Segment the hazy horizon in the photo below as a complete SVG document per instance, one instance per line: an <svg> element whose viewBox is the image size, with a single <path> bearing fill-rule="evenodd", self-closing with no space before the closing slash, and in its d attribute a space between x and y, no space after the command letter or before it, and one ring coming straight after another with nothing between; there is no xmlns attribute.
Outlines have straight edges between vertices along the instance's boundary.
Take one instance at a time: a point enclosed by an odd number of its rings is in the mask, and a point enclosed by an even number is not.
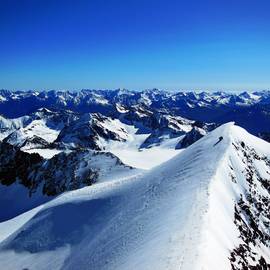
<svg viewBox="0 0 270 270"><path fill-rule="evenodd" d="M68 91L66 92L71 92L90 91L112 91L121 90L134 91L141 92L146 91L157 90L165 92L174 93L186 92L190 92L203 93L201 92L212 93L219 92L232 93L241 94L239 93L247 92L251 93L258 92L270 91L270 89L243 89L239 90L233 89L225 90L227 89L216 89L212 90L202 89L165 89L157 88L153 87L155 88L138 89L118 88L107 89L103 88L92 88L72 89L12 89L0 88L0 91L5 90L13 92L21 92L19 91L26 92L30 91L37 92L41 92L58 91L63 92Z"/></svg>

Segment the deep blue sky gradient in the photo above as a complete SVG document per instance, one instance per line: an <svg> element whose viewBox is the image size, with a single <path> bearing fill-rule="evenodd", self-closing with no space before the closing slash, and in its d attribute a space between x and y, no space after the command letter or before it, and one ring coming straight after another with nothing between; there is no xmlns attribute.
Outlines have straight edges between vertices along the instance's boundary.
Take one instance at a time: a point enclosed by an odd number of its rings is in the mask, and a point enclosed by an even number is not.
<svg viewBox="0 0 270 270"><path fill-rule="evenodd" d="M257 90L270 88L270 1L260 0L212 1L148 0L0 0L0 88L15 89L51 89L114 88L123 87L132 89L163 88L170 90L182 89L195 90Z"/></svg>

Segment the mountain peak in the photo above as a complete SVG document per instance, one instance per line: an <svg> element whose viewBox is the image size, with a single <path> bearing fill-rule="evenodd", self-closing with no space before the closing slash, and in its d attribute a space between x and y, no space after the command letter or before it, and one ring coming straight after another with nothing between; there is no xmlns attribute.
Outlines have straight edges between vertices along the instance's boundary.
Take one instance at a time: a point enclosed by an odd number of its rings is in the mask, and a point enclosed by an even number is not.
<svg viewBox="0 0 270 270"><path fill-rule="evenodd" d="M221 126L199 140L172 159L140 176L114 180L64 194L40 208L32 210L19 218L24 220L24 225L0 246L6 252L0 252L1 263L5 266L7 262L13 261L14 268L18 265L30 268L33 260L42 262L40 269L48 269L57 251L57 259L53 260L55 268L72 269L76 268L85 269L114 269L185 269L250 269L262 264L269 265L270 261L267 233L269 197L265 177L270 171L270 161L265 154L267 150L270 155L269 144L251 135L231 122ZM62 216L72 216L72 221L68 226L63 224ZM42 241L42 234L46 234L46 241ZM6 223L1 223L0 228L4 227ZM46 252L46 259L41 255ZM44 224L53 224L45 227ZM17 252L22 250L26 253Z"/></svg>

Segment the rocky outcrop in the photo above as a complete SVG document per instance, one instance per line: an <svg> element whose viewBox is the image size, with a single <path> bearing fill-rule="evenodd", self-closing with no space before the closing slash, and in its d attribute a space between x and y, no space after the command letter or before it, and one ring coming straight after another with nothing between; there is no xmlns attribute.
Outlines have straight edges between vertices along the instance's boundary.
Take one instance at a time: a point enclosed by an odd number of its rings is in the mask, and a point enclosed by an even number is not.
<svg viewBox="0 0 270 270"><path fill-rule="evenodd" d="M57 195L65 191L72 190L91 185L98 180L100 176L106 175L110 173L115 169L119 169L120 168L129 170L131 167L125 165L116 157L110 153L97 152L89 150L78 150L66 153L64 152L56 155L50 159L44 159L37 154L32 154L21 151L18 147L13 146L6 143L0 143L0 183L4 185L20 184L26 187L29 191L30 196L41 188L43 195L50 196Z"/></svg>
<svg viewBox="0 0 270 270"><path fill-rule="evenodd" d="M246 178L247 188L244 193L240 194L240 198L235 205L234 222L238 229L240 238L243 241L232 251L230 256L231 266L233 270L255 270L260 269L265 270L270 269L270 264L268 264L264 254L259 251L261 246L263 246L269 249L270 247L270 234L269 234L270 218L270 161L268 157L257 154L255 150L249 147L242 142L238 145L234 144L236 151L241 152L242 160L245 169L244 173ZM255 165L256 162L260 162L264 168L268 169L267 173L268 177L263 176ZM236 181L233 177L232 181Z"/></svg>

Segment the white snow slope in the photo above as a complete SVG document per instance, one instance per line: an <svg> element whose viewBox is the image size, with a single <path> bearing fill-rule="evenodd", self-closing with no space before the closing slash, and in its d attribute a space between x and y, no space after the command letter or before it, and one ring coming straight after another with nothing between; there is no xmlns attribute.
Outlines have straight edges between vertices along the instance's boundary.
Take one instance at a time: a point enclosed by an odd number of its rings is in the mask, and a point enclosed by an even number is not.
<svg viewBox="0 0 270 270"><path fill-rule="evenodd" d="M140 147L150 134L137 134L138 129L130 125L122 124L122 128L126 130L129 135L125 141L113 141L103 142L104 147L106 151L111 152L119 158L127 165L137 168L141 169L148 170L165 162L169 160L182 151L183 150L176 150L175 148L176 144L185 136L181 136L174 138L168 138L159 144L153 147L140 149Z"/></svg>
<svg viewBox="0 0 270 270"><path fill-rule="evenodd" d="M66 193L43 205L6 222L0 223L0 256L1 268L6 270L11 269L83 269L100 270L104 269L131 270L202 269L213 270L231 269L230 254L241 242L240 234L234 222L235 205L241 195L245 196L248 189L245 172L244 156L234 146L243 141L259 155L270 158L270 145L229 122L213 131L169 161L147 172L143 176L115 179L78 190ZM257 241L251 247L255 254L250 264L255 264L261 255L269 264L270 260L269 248ZM263 160L255 160L253 164L259 175L269 180L269 168ZM263 188L256 182L260 195L269 196ZM222 135L222 140L218 142Z"/></svg>

